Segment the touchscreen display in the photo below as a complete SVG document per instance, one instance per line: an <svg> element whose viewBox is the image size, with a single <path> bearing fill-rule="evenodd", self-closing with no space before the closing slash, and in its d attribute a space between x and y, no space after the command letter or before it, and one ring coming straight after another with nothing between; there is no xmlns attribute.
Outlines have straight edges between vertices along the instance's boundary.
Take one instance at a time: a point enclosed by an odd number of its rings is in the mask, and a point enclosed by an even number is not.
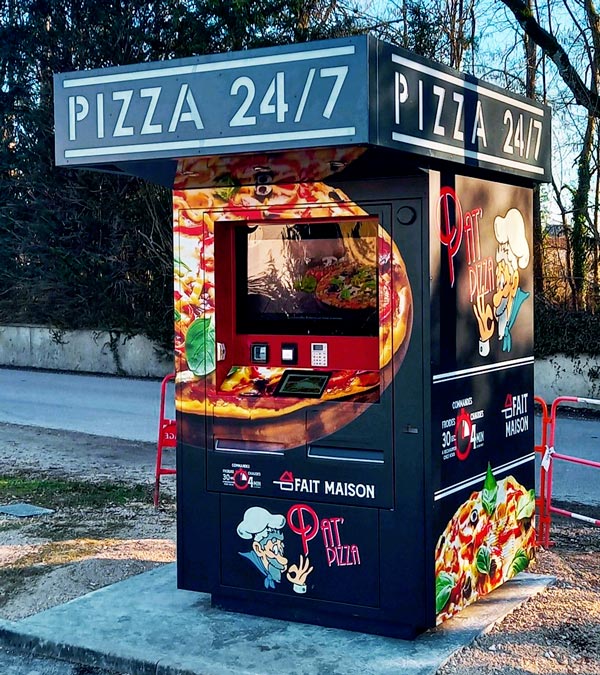
<svg viewBox="0 0 600 675"><path fill-rule="evenodd" d="M332 373L326 372L319 372L286 370L274 392L275 396L303 397L320 398L325 390L330 377Z"/></svg>
<svg viewBox="0 0 600 675"><path fill-rule="evenodd" d="M236 279L237 321L238 333L377 336L379 327L378 308L377 222L372 220L346 222L274 223L242 226L236 229Z"/></svg>

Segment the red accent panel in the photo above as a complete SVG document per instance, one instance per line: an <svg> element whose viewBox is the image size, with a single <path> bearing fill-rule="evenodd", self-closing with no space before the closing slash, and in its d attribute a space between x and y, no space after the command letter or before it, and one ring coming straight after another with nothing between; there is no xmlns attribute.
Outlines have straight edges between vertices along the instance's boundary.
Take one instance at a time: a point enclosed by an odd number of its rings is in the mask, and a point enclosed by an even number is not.
<svg viewBox="0 0 600 675"><path fill-rule="evenodd" d="M269 347L269 363L264 365L271 367L288 367L281 360L281 351L283 343L296 343L298 347L298 363L293 367L304 368L310 368L310 343L321 342L328 343L328 365L324 370L362 370L379 371L379 337L374 337L283 335L260 335L238 335L234 337L234 344L227 348L231 350L233 364L251 364L251 344L256 342L267 343Z"/></svg>

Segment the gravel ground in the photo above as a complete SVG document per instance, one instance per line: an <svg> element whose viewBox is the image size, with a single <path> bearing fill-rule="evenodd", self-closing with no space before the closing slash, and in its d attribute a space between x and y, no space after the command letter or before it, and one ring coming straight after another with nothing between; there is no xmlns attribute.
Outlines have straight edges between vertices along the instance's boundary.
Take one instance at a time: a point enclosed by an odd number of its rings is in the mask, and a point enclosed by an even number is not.
<svg viewBox="0 0 600 675"><path fill-rule="evenodd" d="M85 502L79 506L63 500L52 515L28 520L0 516L0 618L17 620L90 591L175 559L175 532L174 479L164 477L161 507L157 512L150 504L155 450L153 445L51 430L0 424L0 476L13 476L25 482L44 478L88 482L90 499L108 481L121 480L127 487L112 500L104 495L98 504ZM551 532L556 543L549 551L540 550L533 571L556 576L557 582L544 593L532 599L468 647L453 656L439 671L437 675L600 675L600 529L571 520L557 519ZM576 511L598 516L584 507L575 507ZM21 501L17 494L7 501Z"/></svg>

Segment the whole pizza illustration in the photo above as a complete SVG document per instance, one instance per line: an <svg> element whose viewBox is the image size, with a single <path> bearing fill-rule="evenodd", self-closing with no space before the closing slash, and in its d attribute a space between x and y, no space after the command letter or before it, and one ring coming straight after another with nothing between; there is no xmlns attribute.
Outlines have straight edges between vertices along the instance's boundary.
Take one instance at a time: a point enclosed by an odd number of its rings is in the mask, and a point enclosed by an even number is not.
<svg viewBox="0 0 600 675"><path fill-rule="evenodd" d="M440 623L526 568L534 556L535 550L534 514L535 510L535 491L526 489L510 475L497 483L488 464L483 490L471 494L470 498L459 507L438 540L435 553L437 622Z"/></svg>
<svg viewBox="0 0 600 675"><path fill-rule="evenodd" d="M236 364L224 381L216 383L216 336L214 231L216 221L287 222L315 219L359 220L369 215L342 191L318 181L309 183L298 183L249 186L225 185L211 188L178 190L174 194L175 271L175 345L177 380L176 404L179 411L193 415L211 415L214 420L247 422L238 432L246 439L263 440L276 434L272 423L278 422L276 436L286 439L288 448L302 442L307 431L305 414L293 416L309 406L323 405L323 413L310 421L308 436L319 437L343 425L366 409L369 403L360 397L374 391L376 395L391 382L393 371L399 367L408 346L412 323L412 296L404 262L398 248L384 229L378 225L371 240L345 237L345 256L336 264L312 268L306 277L297 281L317 302L333 311L379 311L379 371L334 370L320 399L272 396L286 368ZM325 409L328 401L347 400L346 410Z"/></svg>

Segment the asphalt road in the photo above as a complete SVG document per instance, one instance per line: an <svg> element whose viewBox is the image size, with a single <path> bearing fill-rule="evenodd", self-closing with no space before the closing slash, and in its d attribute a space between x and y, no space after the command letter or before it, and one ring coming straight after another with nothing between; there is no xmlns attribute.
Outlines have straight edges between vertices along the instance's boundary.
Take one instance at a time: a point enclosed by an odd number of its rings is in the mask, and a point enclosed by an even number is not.
<svg viewBox="0 0 600 675"><path fill-rule="evenodd" d="M90 434L137 441L156 442L157 425L160 396L160 381L0 368L0 422L83 432ZM562 417L557 421L555 447L557 452L600 462L600 419L587 419ZM600 506L600 476L598 470L555 461L554 480L554 498ZM168 389L168 416L174 415L173 396L172 389ZM540 420L536 417L536 439L540 438Z"/></svg>
<svg viewBox="0 0 600 675"><path fill-rule="evenodd" d="M0 368L0 422L81 432L97 435L133 440L156 442L160 393L160 382L155 380L109 377L41 371Z"/></svg>

